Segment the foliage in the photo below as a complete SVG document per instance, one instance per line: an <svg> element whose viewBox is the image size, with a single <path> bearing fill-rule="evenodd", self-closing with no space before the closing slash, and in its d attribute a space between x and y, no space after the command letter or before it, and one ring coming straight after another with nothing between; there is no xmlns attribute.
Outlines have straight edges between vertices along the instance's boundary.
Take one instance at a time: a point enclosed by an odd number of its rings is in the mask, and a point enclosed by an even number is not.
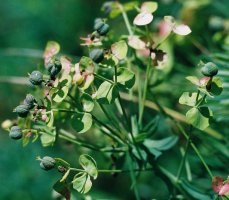
<svg viewBox="0 0 229 200"><path fill-rule="evenodd" d="M160 20L158 32L153 26L157 12L160 7L156 2L146 2L142 4L131 2L122 4L116 1L105 3L102 9L109 17L95 19L94 30L87 36L81 39L88 52L77 60L70 56L66 56L61 53L60 45L54 41L48 41L44 53L44 67L30 73L29 78L30 84L37 89L32 94L27 95L23 103L15 108L19 119L3 122L3 129L10 130L10 138L22 139L24 146L36 141L40 138L42 147L55 146L59 140L65 140L77 146L80 152L79 159L80 169L60 158L54 158L48 157L38 158L41 162L41 167L46 170L55 169L61 174L61 178L54 184L53 189L67 199L71 198L72 189L83 195L93 190L92 186L100 177L100 173L122 174L127 173L130 177L131 182L130 187L133 191L136 199L144 198L140 192L140 178L147 171L153 172L150 177L157 176L162 180L168 191L168 198L177 199L212 199L213 191L208 187L201 187L198 176L202 174L192 168L200 167L206 174L205 178L210 186L214 173L214 164L202 155L208 147L208 141L213 141L218 153L220 152L222 163L228 158L228 151L222 147L227 141L224 135L214 128L217 124L214 118L214 100L223 93L223 83L217 62L213 63L208 60L200 61L197 72L201 72L205 77L198 78L201 74L186 73L190 76L186 77L194 86L183 92L178 103L191 107L186 113L186 118L182 113L182 107L177 106L176 111L166 108L160 100L163 83L169 88L168 94L172 93L173 98L170 103L178 102L178 95L172 90L174 85L167 80L173 64L172 51L169 47L169 41L174 39L184 41L191 36L192 32L188 25L182 23L171 16L165 16ZM117 35L110 23L118 17L122 17L127 28L128 34ZM177 171L162 162L163 156L173 155L173 151L179 152L180 149L181 155L177 156L178 161ZM220 199L227 198L227 179L218 190L214 189ZM98 163L89 155L97 158L102 155L109 158L109 166L101 168L102 164ZM12 127L19 127L20 136L12 137ZM126 13L127 12L135 13L132 26ZM147 107L153 108L154 112L149 111ZM203 133L209 134L204 138ZM215 103L215 107L221 106ZM213 124L213 129L209 127Z"/></svg>

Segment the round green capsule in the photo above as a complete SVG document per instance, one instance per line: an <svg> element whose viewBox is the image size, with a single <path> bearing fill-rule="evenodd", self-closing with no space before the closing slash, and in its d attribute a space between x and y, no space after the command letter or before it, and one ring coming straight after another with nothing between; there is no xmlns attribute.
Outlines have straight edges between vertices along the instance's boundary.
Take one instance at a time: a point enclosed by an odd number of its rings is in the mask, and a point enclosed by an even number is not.
<svg viewBox="0 0 229 200"><path fill-rule="evenodd" d="M90 52L89 57L96 63L98 63L102 61L104 57L104 54L102 49L94 49Z"/></svg>
<svg viewBox="0 0 229 200"><path fill-rule="evenodd" d="M104 23L98 30L97 28L97 32L102 36L106 35L109 31L109 25Z"/></svg>
<svg viewBox="0 0 229 200"><path fill-rule="evenodd" d="M15 108L14 111L15 112L19 115L18 116L23 118L27 117L27 116L29 112L29 106L24 104L25 105L20 105Z"/></svg>
<svg viewBox="0 0 229 200"><path fill-rule="evenodd" d="M213 63L211 62L209 62L205 64L201 69L201 71L203 75L208 77L212 77L216 75L217 75L218 71L218 67Z"/></svg>
<svg viewBox="0 0 229 200"><path fill-rule="evenodd" d="M9 137L12 139L17 140L22 138L22 132L21 128L17 126L13 126L13 128L12 126L9 133Z"/></svg>
<svg viewBox="0 0 229 200"><path fill-rule="evenodd" d="M49 72L51 76L55 76L61 71L62 67L61 63L59 62L61 61L55 60L54 62L50 62L47 67Z"/></svg>
<svg viewBox="0 0 229 200"><path fill-rule="evenodd" d="M28 106L29 110L30 109L34 108L36 100L35 99L33 95L29 94L27 94L25 100L24 99L24 104Z"/></svg>
<svg viewBox="0 0 229 200"><path fill-rule="evenodd" d="M43 81L43 74L41 72L37 71L33 71L30 75L29 80L33 85L41 85L41 84Z"/></svg>
<svg viewBox="0 0 229 200"><path fill-rule="evenodd" d="M42 158L40 163L40 167L45 170L47 171L53 169L54 168L56 163L55 159L51 158L53 157L46 156Z"/></svg>

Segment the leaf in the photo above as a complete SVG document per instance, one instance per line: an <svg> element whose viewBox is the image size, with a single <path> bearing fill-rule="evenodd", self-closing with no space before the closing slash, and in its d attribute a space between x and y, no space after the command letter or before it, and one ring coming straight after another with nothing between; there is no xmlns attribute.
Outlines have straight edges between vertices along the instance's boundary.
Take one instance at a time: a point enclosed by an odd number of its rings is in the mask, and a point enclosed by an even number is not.
<svg viewBox="0 0 229 200"><path fill-rule="evenodd" d="M160 151L164 151L169 149L173 147L177 142L178 141L178 137L176 136L170 136L165 138L164 138L160 140L148 140L150 139L145 140L144 145L149 149L155 149Z"/></svg>
<svg viewBox="0 0 229 200"><path fill-rule="evenodd" d="M45 132L40 132L41 136L40 137L42 145L42 146L46 147L48 146L52 146L54 144L56 137L56 130L54 129L53 131Z"/></svg>
<svg viewBox="0 0 229 200"><path fill-rule="evenodd" d="M84 169L87 173L95 179L97 178L98 174L96 163L94 159L91 156L84 154L79 157L79 162L80 164Z"/></svg>
<svg viewBox="0 0 229 200"><path fill-rule="evenodd" d="M156 11L158 7L158 6L157 2L144 2L141 7L141 12L145 12L152 13Z"/></svg>
<svg viewBox="0 0 229 200"><path fill-rule="evenodd" d="M179 35L183 36L187 35L191 33L191 28L190 30L189 26L182 24L181 25L177 25L173 28L173 32Z"/></svg>
<svg viewBox="0 0 229 200"><path fill-rule="evenodd" d="M113 55L120 60L124 59L126 57L128 49L126 42L124 40L120 40L122 41L117 42L113 44L112 43L111 50Z"/></svg>
<svg viewBox="0 0 229 200"><path fill-rule="evenodd" d="M89 94L85 93L84 92L80 98L81 103L83 107L83 110L86 112L91 112L93 110L94 106L94 102L92 98Z"/></svg>
<svg viewBox="0 0 229 200"><path fill-rule="evenodd" d="M209 125L209 117L205 117L208 115L206 115L206 111L204 112L206 116L203 115L198 108L194 107L195 108L191 108L186 114L186 116L188 123L192 124L193 126L201 130L205 130Z"/></svg>
<svg viewBox="0 0 229 200"><path fill-rule="evenodd" d="M123 4L123 7L126 12L131 10L135 9L136 6L138 6L138 2L136 1L131 1L133 2L128 2Z"/></svg>
<svg viewBox="0 0 229 200"><path fill-rule="evenodd" d="M76 174L72 182L73 186L74 189L79 192L83 194L87 193L91 188L92 184L91 179L90 181L90 177L87 173L81 172L77 174Z"/></svg>
<svg viewBox="0 0 229 200"><path fill-rule="evenodd" d="M135 74L133 72L126 68L122 67L120 67L119 69L118 67L117 74L117 82L123 86L128 89L130 89L134 86L135 80Z"/></svg>
<svg viewBox="0 0 229 200"><path fill-rule="evenodd" d="M128 39L128 45L133 48L137 50L142 50L146 48L146 46L145 42L138 38L140 37L136 36L129 36Z"/></svg>
<svg viewBox="0 0 229 200"><path fill-rule="evenodd" d="M57 168L59 166L63 167L67 169L70 167L70 164L64 160L60 158L54 158L56 162L56 163Z"/></svg>
<svg viewBox="0 0 229 200"><path fill-rule="evenodd" d="M53 100L58 103L62 102L66 97L68 93L70 84L71 84L72 79L70 75L65 75L67 76L63 76L60 81L59 80L58 87L59 89L55 92L54 93L52 96Z"/></svg>
<svg viewBox="0 0 229 200"><path fill-rule="evenodd" d="M79 88L84 91L84 90L88 89L91 84L93 83L94 79L94 75L92 74L88 75L87 75L85 80L84 80L83 84L80 85Z"/></svg>
<svg viewBox="0 0 229 200"><path fill-rule="evenodd" d="M199 79L195 76L187 76L186 79L190 81L192 83L197 86L199 86Z"/></svg>
<svg viewBox="0 0 229 200"><path fill-rule="evenodd" d="M88 74L89 73L90 74L94 72L94 67L95 65L92 59L88 57L83 56L80 60L79 65L81 70L86 70Z"/></svg>
<svg viewBox="0 0 229 200"><path fill-rule="evenodd" d="M63 182L57 181L53 186L53 188L56 192L60 194L64 197L67 199L65 200L70 200L71 196L70 190L69 188L69 184L65 182Z"/></svg>
<svg viewBox="0 0 229 200"><path fill-rule="evenodd" d="M191 96L189 92L184 92L179 99L179 103L184 105L193 106L191 107L195 106L196 103L197 93L191 93ZM201 95L200 94L197 101L201 99Z"/></svg>
<svg viewBox="0 0 229 200"><path fill-rule="evenodd" d="M196 188L192 185L190 184L186 181L182 180L181 185L182 187L189 195L198 200L200 199L203 200L211 200L211 198L207 195L197 190L197 188Z"/></svg>
<svg viewBox="0 0 229 200"><path fill-rule="evenodd" d="M54 119L54 115L52 109L50 112L49 119L47 123L48 128L49 127L53 127Z"/></svg>
<svg viewBox="0 0 229 200"><path fill-rule="evenodd" d="M135 18L133 23L138 26L143 26L151 23L153 19L153 15L151 13L145 12L141 12L143 13L139 13Z"/></svg>
<svg viewBox="0 0 229 200"><path fill-rule="evenodd" d="M60 50L60 46L57 42L53 41L49 41L46 46L45 49L44 54L45 64L47 64L52 57L57 54Z"/></svg>
<svg viewBox="0 0 229 200"><path fill-rule="evenodd" d="M60 182L64 182L67 178L70 172L70 169L67 170L67 171L63 176L60 181Z"/></svg>
<svg viewBox="0 0 229 200"><path fill-rule="evenodd" d="M221 94L223 90L223 85L222 80L218 77L214 77L211 84L211 88L208 92L211 94L209 95L216 96L217 96Z"/></svg>
<svg viewBox="0 0 229 200"><path fill-rule="evenodd" d="M92 124L92 118L91 114L87 113L76 113L78 114L74 114L71 121L72 123L73 128L79 133L83 133L87 131L91 128Z"/></svg>
<svg viewBox="0 0 229 200"><path fill-rule="evenodd" d="M102 83L99 87L97 92L97 96L96 97L98 102L102 104L109 104L113 102L114 102L114 101L118 94L118 91L116 86L106 81Z"/></svg>

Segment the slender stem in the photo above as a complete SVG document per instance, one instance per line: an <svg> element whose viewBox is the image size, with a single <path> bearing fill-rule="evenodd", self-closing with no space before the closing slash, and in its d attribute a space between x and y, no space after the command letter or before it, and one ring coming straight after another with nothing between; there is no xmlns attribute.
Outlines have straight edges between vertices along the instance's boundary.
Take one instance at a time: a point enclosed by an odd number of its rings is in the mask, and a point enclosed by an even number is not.
<svg viewBox="0 0 229 200"><path fill-rule="evenodd" d="M191 130L190 130L186 144L185 149L185 151L183 156L179 167L178 170L176 178L176 182L178 182L180 178L184 165L188 152L189 146L190 146L190 142Z"/></svg>
<svg viewBox="0 0 229 200"><path fill-rule="evenodd" d="M146 95L147 93L148 81L150 72L151 64L151 58L149 58L149 62L148 62L146 74L144 86L143 91L143 95L141 99L140 105L139 116L138 124L139 124L141 128L142 124L142 120L145 106Z"/></svg>
<svg viewBox="0 0 229 200"><path fill-rule="evenodd" d="M119 3L119 8L122 14L126 27L129 33L129 35L133 35L133 31L132 31L130 23L127 15L122 5L120 4Z"/></svg>
<svg viewBox="0 0 229 200"><path fill-rule="evenodd" d="M108 83L114 84L114 82L100 75L94 73L94 76L99 79L105 81L110 82Z"/></svg>
<svg viewBox="0 0 229 200"><path fill-rule="evenodd" d="M114 169L113 170L103 169L102 169L97 171L100 173L129 173L132 171L130 170ZM154 169L152 168L147 168L145 169L133 169L134 172L140 172L138 171L143 172L151 171ZM71 171L84 172L85 172L85 170L76 168L70 168Z"/></svg>
<svg viewBox="0 0 229 200"><path fill-rule="evenodd" d="M117 84L117 65L115 65L114 68L114 74L115 80L115 84Z"/></svg>
<svg viewBox="0 0 229 200"><path fill-rule="evenodd" d="M107 132L104 131L104 132L106 135L114 140L119 143L122 144L126 143L126 141L125 141L120 137L118 133L110 127L101 121L93 115L92 116L92 117L98 125L105 127L110 133L111 131L111 134Z"/></svg>
<svg viewBox="0 0 229 200"><path fill-rule="evenodd" d="M190 140L190 144L193 149L199 158L206 170L211 178L213 177L213 175L211 171L205 161L197 148L194 143ZM177 127L187 140L189 139L189 136L188 135L180 124L181 123L175 122L175 124Z"/></svg>

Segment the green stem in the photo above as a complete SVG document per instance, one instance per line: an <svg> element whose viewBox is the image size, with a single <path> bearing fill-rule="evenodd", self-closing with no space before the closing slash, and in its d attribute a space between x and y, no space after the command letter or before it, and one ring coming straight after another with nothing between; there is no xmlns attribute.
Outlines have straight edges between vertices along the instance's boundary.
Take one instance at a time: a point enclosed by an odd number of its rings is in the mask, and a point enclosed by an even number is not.
<svg viewBox="0 0 229 200"><path fill-rule="evenodd" d="M119 8L122 14L125 24L129 34L130 35L132 36L133 35L133 31L132 31L130 23L127 15L122 5L120 4L119 3Z"/></svg>
<svg viewBox="0 0 229 200"><path fill-rule="evenodd" d="M142 126L142 120L145 106L145 102L147 93L148 82L151 66L151 58L149 58L149 62L148 62L146 74L144 86L143 91L143 95L140 102L138 103L140 103L139 118L138 123L141 128Z"/></svg>
<svg viewBox="0 0 229 200"><path fill-rule="evenodd" d="M186 143L184 155L183 156L179 167L178 170L176 178L176 182L178 182L180 178L182 171L182 170L184 166L185 161L187 156L190 143L190 140L191 130L190 130L188 138Z"/></svg>
<svg viewBox="0 0 229 200"><path fill-rule="evenodd" d="M206 170L211 178L213 177L213 175L211 171L205 161L197 148L194 143L190 140L190 144L193 149L199 158ZM178 122L175 122L175 124L177 127L187 140L189 139L189 136L188 135L183 128Z"/></svg>
<svg viewBox="0 0 229 200"><path fill-rule="evenodd" d="M110 82L108 83L114 84L114 82L104 77L94 73L94 76L99 79L105 81Z"/></svg>

